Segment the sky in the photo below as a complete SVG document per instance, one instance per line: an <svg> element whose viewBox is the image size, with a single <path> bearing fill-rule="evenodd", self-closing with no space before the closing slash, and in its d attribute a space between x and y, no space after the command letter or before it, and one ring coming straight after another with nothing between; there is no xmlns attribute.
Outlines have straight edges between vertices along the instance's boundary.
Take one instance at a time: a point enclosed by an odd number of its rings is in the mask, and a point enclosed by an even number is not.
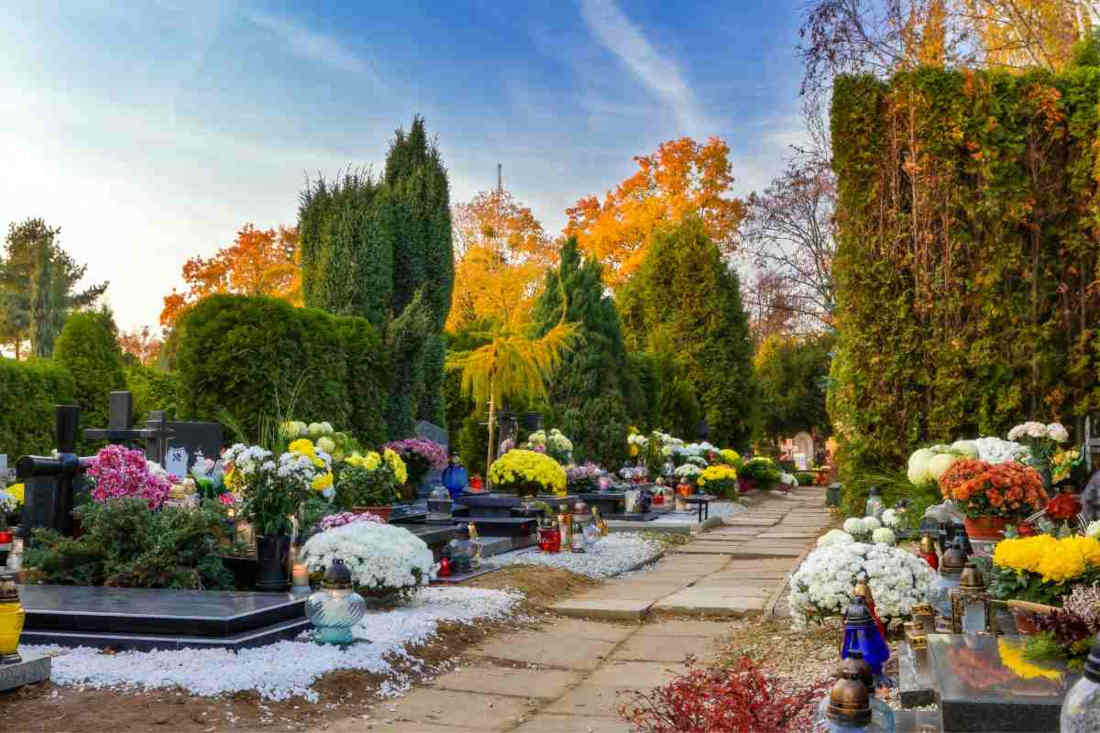
<svg viewBox="0 0 1100 733"><path fill-rule="evenodd" d="M392 132L420 113L438 142L450 176L452 203L495 185L496 164L503 164L504 185L555 234L565 223L564 209L586 194L602 195L635 170L631 157L653 151L663 141L686 135L702 140L716 134L729 143L738 196L761 189L781 170L790 145L803 139L798 93L801 69L795 52L802 0L737 0L725 3L654 0L315 2L0 0L0 227L34 215L61 229L61 245L88 267L87 282L110 281L108 300L122 329L156 324L165 294L182 285L182 263L227 245L245 222L263 228L295 223L299 192L309 176L334 174L348 166L381 168Z"/></svg>

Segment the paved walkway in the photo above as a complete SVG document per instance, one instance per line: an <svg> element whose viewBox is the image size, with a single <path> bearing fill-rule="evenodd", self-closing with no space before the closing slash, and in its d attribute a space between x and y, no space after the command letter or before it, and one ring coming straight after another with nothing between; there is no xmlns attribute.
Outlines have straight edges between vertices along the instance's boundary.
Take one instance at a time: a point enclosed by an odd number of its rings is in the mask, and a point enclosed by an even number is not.
<svg viewBox="0 0 1100 733"><path fill-rule="evenodd" d="M675 549L651 569L607 582L590 592L553 607L564 617L538 629L498 635L467 652L468 664L447 673L390 704L380 704L371 720L346 720L327 728L334 733L368 730L377 733L478 733L493 731L524 733L626 733L630 728L617 714L618 705L628 701L621 692L656 687L681 672L686 654L704 658L719 649L729 624L710 618L757 614L773 609L794 564L829 521L821 490L802 488L789 498L765 497L747 511L727 520L727 525L704 534Z"/></svg>

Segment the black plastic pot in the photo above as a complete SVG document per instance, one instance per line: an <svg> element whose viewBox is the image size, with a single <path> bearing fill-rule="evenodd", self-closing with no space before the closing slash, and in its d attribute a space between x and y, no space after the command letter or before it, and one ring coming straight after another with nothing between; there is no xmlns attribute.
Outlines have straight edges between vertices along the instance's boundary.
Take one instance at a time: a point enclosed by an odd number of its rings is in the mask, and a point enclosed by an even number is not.
<svg viewBox="0 0 1100 733"><path fill-rule="evenodd" d="M290 586L288 575L288 561L291 543L291 538L287 535L278 535L274 536L260 536L256 537L257 557L256 590L266 592L280 592L288 590Z"/></svg>

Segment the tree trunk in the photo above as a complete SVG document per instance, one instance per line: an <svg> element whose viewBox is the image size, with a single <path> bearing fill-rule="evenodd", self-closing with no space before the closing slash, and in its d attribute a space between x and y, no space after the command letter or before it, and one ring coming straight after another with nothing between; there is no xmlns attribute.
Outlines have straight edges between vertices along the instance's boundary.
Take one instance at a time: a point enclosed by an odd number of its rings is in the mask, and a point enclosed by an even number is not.
<svg viewBox="0 0 1100 733"><path fill-rule="evenodd" d="M494 454L494 431L495 409L495 401L493 395L494 379L490 376L490 394L489 405L488 428L488 442L487 459L485 481L486 488L491 491L492 488L489 476L489 469L492 465Z"/></svg>

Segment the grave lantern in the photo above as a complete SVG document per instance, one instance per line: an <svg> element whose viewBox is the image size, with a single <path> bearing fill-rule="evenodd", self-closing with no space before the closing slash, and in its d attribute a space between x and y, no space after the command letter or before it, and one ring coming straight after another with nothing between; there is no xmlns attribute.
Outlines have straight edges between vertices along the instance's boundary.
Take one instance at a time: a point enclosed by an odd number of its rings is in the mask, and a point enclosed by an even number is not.
<svg viewBox="0 0 1100 733"><path fill-rule="evenodd" d="M940 560L939 574L928 594L928 601L940 618L950 619L952 615L951 597L950 592L959 586L960 577L966 563L967 558L960 538L956 538L956 542L945 550Z"/></svg>
<svg viewBox="0 0 1100 733"><path fill-rule="evenodd" d="M1098 636L1085 663L1083 675L1066 694L1060 713L1060 730L1064 733L1086 733L1100 729L1100 636Z"/></svg>
<svg viewBox="0 0 1100 733"><path fill-rule="evenodd" d="M20 663L22 659L17 651L25 619L25 612L20 602L16 581L16 573L0 573L0 666Z"/></svg>
<svg viewBox="0 0 1100 733"><path fill-rule="evenodd" d="M930 536L921 536L920 545L920 555L933 570L938 570L939 566L939 560L936 548L935 540Z"/></svg>
<svg viewBox="0 0 1100 733"><path fill-rule="evenodd" d="M865 505L865 509L864 516L872 516L880 520L885 509L885 505L882 498L881 489L878 487L872 487Z"/></svg>
<svg viewBox="0 0 1100 733"><path fill-rule="evenodd" d="M447 489L453 499L460 497L467 484L468 479L466 469L464 468L458 455L454 453L449 460L449 464L442 474L442 483Z"/></svg>
<svg viewBox="0 0 1100 733"><path fill-rule="evenodd" d="M841 661L836 673L836 680L855 680L860 682L868 692L868 705L871 711L871 723L879 727L864 730L894 731L894 714L889 705L874 694L873 676L870 668L857 649L848 658ZM832 702L832 691L828 690L818 706L815 730L822 731L838 730L835 723L830 727L829 709ZM848 730L840 727L839 730Z"/></svg>
<svg viewBox="0 0 1100 733"><path fill-rule="evenodd" d="M427 508L428 512L426 522L434 524L450 524L453 520L452 511L453 505L453 501L450 493L448 489L442 486L438 486L430 493L427 503Z"/></svg>
<svg viewBox="0 0 1100 733"><path fill-rule="evenodd" d="M335 559L326 571L322 583L322 589L310 595L305 604L306 615L315 628L314 639L317 643L346 645L355 642L351 630L365 615L365 600L352 589L352 581L350 572L342 559Z"/></svg>
<svg viewBox="0 0 1100 733"><path fill-rule="evenodd" d="M856 594L846 610L844 619L845 629L841 655L845 660L853 651L858 650L871 669L875 678L883 678L883 664L889 659L889 649L874 622L863 597Z"/></svg>
<svg viewBox="0 0 1100 733"><path fill-rule="evenodd" d="M815 733L894 733L893 712L887 717L880 707L873 705L873 692L865 685L863 677L864 671L860 664L849 663L854 660L844 660L838 672L838 678L829 692L814 726Z"/></svg>
<svg viewBox="0 0 1100 733"><path fill-rule="evenodd" d="M950 591L951 607L951 624L953 633L975 634L982 632L992 633L994 629L994 617L990 595L987 591L983 576L972 560L968 560L960 576L958 587Z"/></svg>

